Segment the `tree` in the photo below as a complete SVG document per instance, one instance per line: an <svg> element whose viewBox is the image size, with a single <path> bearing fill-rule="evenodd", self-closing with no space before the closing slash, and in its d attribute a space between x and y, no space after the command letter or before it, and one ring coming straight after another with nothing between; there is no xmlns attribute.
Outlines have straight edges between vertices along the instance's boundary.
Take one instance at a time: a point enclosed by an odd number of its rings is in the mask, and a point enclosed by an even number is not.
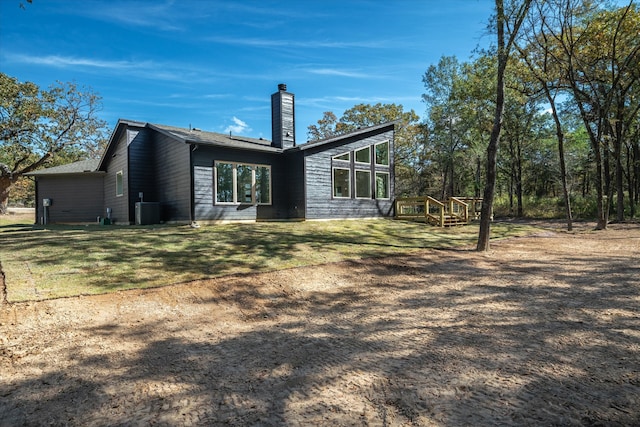
<svg viewBox="0 0 640 427"><path fill-rule="evenodd" d="M433 146L434 158L440 169L441 183L440 198L445 199L456 195L456 168L461 151L468 148L467 133L471 127L468 123L468 110L464 109L465 101L462 92L463 82L463 66L458 62L457 57L443 56L436 66L431 65L427 70L422 78L426 91L422 96L428 111L426 123L429 128L429 143Z"/></svg>
<svg viewBox="0 0 640 427"><path fill-rule="evenodd" d="M528 69L530 74L529 78L537 87L530 93L531 97L542 93L549 105L554 123L559 157L560 179L562 184L567 230L572 232L573 226L573 218L566 165L565 152L565 136L558 109L558 96L567 90L560 68L552 59L551 47L547 40L546 35L539 29L543 20L539 13L542 3L536 3L536 13L529 14L528 26L526 25L523 38L525 46L521 46L517 43L514 45L518 51L523 62Z"/></svg>
<svg viewBox="0 0 640 427"><path fill-rule="evenodd" d="M595 181L598 216L597 229L607 229L609 205L613 191L611 183L610 160L612 151L615 164L618 220L624 216L622 145L631 131L633 123L637 123L640 105L634 97L640 77L640 46L637 42L637 29L640 22L640 13L631 0L627 6L610 11L601 9L600 4L587 0L555 0L540 4L539 12L542 24L541 28L552 45L553 60L562 67L562 71L588 134L596 166Z"/></svg>
<svg viewBox="0 0 640 427"><path fill-rule="evenodd" d="M469 152L472 157L466 160L469 165L473 164L475 169L473 188L473 197L481 197L482 187L482 167L486 154L486 149L489 141L492 128L492 119L495 108L495 100L492 94L495 93L497 60L494 54L490 52L483 52L472 62L463 64L463 70L464 78L461 85L462 104L463 108L471 118L468 123L470 127L467 132L469 137Z"/></svg>
<svg viewBox="0 0 640 427"><path fill-rule="evenodd" d="M505 101L505 74L511 48L531 4L532 0L514 1L509 4L509 8L505 10L504 0L496 0L497 57L498 61L496 88L496 106L492 130L487 152L486 182L484 191L477 248L478 251L489 251L490 226L493 208L493 201L495 192L497 155L500 138Z"/></svg>
<svg viewBox="0 0 640 427"><path fill-rule="evenodd" d="M346 133L343 124L339 122L336 116L333 112L329 111L323 113L323 117L317 121L317 125L308 125L308 137L309 141L316 141L331 138Z"/></svg>
<svg viewBox="0 0 640 427"><path fill-rule="evenodd" d="M12 187L24 174L49 165L89 158L97 157L106 142L106 123L96 115L100 105L98 96L89 90L79 87L74 83L57 83L45 90L30 82L20 82L16 79L0 72L0 214L6 213L9 194Z"/></svg>

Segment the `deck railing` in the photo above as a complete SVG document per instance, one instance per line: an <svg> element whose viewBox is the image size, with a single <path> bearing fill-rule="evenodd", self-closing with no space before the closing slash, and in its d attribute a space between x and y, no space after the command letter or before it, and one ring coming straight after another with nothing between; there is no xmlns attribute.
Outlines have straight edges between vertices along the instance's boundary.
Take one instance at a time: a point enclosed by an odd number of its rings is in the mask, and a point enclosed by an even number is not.
<svg viewBox="0 0 640 427"><path fill-rule="evenodd" d="M448 199L449 205L449 215L451 216L451 220L455 222L465 223L469 223L469 209L468 204L458 198L452 197Z"/></svg>
<svg viewBox="0 0 640 427"><path fill-rule="evenodd" d="M481 206L482 199L474 198L452 197L444 203L430 196L419 197L401 198L396 199L396 218L401 219L422 220L433 225L442 227L446 226L468 224L471 220L478 219Z"/></svg>
<svg viewBox="0 0 640 427"><path fill-rule="evenodd" d="M481 212L483 199L479 197L456 197L456 199L462 201L468 205L470 220L479 220Z"/></svg>

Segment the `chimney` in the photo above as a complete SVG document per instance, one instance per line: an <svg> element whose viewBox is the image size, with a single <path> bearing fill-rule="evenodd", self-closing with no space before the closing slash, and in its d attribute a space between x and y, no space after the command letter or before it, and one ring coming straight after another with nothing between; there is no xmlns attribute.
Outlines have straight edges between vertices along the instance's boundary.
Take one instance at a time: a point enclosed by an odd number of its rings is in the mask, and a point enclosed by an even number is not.
<svg viewBox="0 0 640 427"><path fill-rule="evenodd" d="M278 84L278 92L271 95L272 117L272 146L284 149L296 147L295 138L295 121L294 94L287 92L286 84Z"/></svg>

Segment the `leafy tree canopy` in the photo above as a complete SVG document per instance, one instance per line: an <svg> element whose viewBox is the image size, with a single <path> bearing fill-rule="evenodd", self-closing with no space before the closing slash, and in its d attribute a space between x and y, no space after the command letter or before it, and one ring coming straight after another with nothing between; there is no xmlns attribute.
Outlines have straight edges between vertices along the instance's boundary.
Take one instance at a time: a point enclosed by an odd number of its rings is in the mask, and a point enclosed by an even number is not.
<svg viewBox="0 0 640 427"><path fill-rule="evenodd" d="M359 104L345 111L339 121L333 112L325 112L322 118L317 121L317 125L310 125L308 128L309 141L316 141L342 135L356 130L359 128L367 127L390 122L397 122L399 131L409 126L418 124L419 116L412 110L408 112L404 112L402 104L385 104L379 103L374 105L368 104Z"/></svg>
<svg viewBox="0 0 640 427"><path fill-rule="evenodd" d="M90 90L71 83L58 82L47 89L42 89L32 82L20 82L15 78L0 72L0 213L5 213L10 189L23 175L43 167L75 161L86 158L94 158L98 156L107 141L107 123L96 116L100 106L100 97Z"/></svg>

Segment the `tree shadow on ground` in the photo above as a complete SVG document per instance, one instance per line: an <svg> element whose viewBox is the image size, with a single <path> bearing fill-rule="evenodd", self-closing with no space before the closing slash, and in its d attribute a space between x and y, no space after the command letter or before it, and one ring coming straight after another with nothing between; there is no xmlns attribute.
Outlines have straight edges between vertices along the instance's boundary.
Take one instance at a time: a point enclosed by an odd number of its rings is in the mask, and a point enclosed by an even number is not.
<svg viewBox="0 0 640 427"><path fill-rule="evenodd" d="M43 366L41 375L0 386L0 418L16 424L124 425L129 424L190 425L295 425L300 424L375 425L637 425L640 421L640 319L638 266L623 256L586 257L568 252L552 264L541 262L534 249L517 258L481 257L454 250L431 258L428 254L352 262L340 272L326 270L317 276L326 287L305 291L303 282L277 283L279 276L236 278L210 284L216 291L197 302L212 317L209 325L205 314L196 320L144 319L134 326L111 323L84 326L84 335L114 348L86 357L81 344L59 347L72 367L63 371ZM221 307L237 314L238 325L213 324ZM565 264L580 265L580 275L562 270ZM130 343L137 351L124 352L122 343Z"/></svg>

